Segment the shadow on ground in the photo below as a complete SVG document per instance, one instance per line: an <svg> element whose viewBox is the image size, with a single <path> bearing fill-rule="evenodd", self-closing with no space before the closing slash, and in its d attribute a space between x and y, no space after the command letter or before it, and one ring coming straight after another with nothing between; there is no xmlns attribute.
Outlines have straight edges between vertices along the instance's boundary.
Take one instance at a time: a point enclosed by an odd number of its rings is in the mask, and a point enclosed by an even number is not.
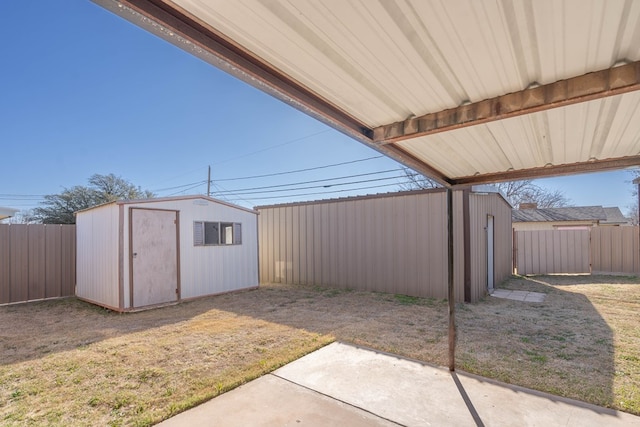
<svg viewBox="0 0 640 427"><path fill-rule="evenodd" d="M72 350L85 347L93 343L127 334L186 321L211 309L210 304L203 301L165 307L160 309L132 313L120 314L71 297L62 299L24 303L0 307L0 366L42 357L52 353Z"/></svg>
<svg viewBox="0 0 640 427"><path fill-rule="evenodd" d="M179 325L216 310L333 337L338 340L364 346L441 366L447 365L447 302L384 294L305 286L270 284L257 290L217 296L144 312L119 314L73 299L0 307L0 365L38 358L53 352L72 350L109 338L168 325ZM621 298L618 292L619 286L639 286L636 278L602 278L586 276L543 276L528 278L513 278L502 284L506 288L547 293L545 303L528 303L488 297L478 304L457 304L457 326L458 330L457 365L459 369L498 380L592 403L638 413L638 401L624 407L615 397L614 380L617 376L611 320L603 317ZM633 389L639 387L630 373L626 373ZM632 347L629 358L639 356Z"/></svg>

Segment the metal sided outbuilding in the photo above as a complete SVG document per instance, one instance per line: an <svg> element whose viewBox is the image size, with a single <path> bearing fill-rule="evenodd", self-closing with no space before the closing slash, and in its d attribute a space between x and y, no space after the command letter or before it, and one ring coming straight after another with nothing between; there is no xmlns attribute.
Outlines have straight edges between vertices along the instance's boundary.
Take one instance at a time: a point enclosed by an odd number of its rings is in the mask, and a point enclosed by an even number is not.
<svg viewBox="0 0 640 427"><path fill-rule="evenodd" d="M204 196L176 197L112 202L76 213L77 249L77 273L76 294L78 298L118 311L132 311L210 295L258 287L257 212Z"/></svg>
<svg viewBox="0 0 640 427"><path fill-rule="evenodd" d="M446 190L432 189L259 207L259 225L260 278L263 283L275 282L345 288L431 298L446 299L448 290L447 215ZM494 285L509 277L512 271L512 243L511 206L499 193L478 189L454 191L453 200L455 251L454 255L455 295L457 301L476 302L492 290Z"/></svg>

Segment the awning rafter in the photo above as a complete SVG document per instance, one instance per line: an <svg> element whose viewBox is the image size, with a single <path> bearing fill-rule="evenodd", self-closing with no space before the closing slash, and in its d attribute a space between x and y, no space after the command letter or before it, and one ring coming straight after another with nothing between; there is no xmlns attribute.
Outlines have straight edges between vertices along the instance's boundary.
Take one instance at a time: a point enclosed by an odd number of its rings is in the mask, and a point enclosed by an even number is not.
<svg viewBox="0 0 640 427"><path fill-rule="evenodd" d="M433 113L374 128L374 142L379 145L383 145L461 128L533 113L635 91L640 89L640 60L626 64L543 85L528 88L523 90Z"/></svg>

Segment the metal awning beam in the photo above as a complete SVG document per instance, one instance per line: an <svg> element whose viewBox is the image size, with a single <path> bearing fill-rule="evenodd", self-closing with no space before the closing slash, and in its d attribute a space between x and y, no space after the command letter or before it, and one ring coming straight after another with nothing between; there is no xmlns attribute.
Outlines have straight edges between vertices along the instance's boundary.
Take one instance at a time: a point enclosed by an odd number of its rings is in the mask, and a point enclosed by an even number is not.
<svg viewBox="0 0 640 427"><path fill-rule="evenodd" d="M586 161L578 164L558 165L469 176L449 176L424 160L417 157L396 142L447 131L620 94L640 89L640 61L598 71L482 101L374 128L335 105L274 67L267 62L168 0L92 0L109 10L259 89L266 92L359 141L449 188L477 184L522 179L531 179L575 173L608 170L640 165L640 157L635 156L618 159Z"/></svg>
<svg viewBox="0 0 640 427"><path fill-rule="evenodd" d="M640 60L623 65L594 72L544 85L528 88L524 90L438 112L410 118L406 120L374 128L374 144L385 145L400 141L518 116L622 94L640 89Z"/></svg>
<svg viewBox="0 0 640 427"><path fill-rule="evenodd" d="M448 181L452 187L494 183L501 182L549 177L595 172L611 171L640 166L640 155L611 159L597 160L593 160L581 163L577 163L558 165L550 165L542 167L485 174L459 178Z"/></svg>
<svg viewBox="0 0 640 427"><path fill-rule="evenodd" d="M95 3L158 36L249 84L272 95L354 138L371 142L373 134L372 129L351 115L294 80L254 54L180 8L175 4L167 0L93 0Z"/></svg>

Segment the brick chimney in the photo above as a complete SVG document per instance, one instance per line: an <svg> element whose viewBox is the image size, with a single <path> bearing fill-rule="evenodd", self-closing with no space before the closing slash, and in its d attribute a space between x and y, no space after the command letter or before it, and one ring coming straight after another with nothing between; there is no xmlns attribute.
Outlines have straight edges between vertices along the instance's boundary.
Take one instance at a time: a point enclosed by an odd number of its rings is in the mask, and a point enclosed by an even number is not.
<svg viewBox="0 0 640 427"><path fill-rule="evenodd" d="M530 209L537 209L537 203L520 203L519 206L519 210Z"/></svg>

